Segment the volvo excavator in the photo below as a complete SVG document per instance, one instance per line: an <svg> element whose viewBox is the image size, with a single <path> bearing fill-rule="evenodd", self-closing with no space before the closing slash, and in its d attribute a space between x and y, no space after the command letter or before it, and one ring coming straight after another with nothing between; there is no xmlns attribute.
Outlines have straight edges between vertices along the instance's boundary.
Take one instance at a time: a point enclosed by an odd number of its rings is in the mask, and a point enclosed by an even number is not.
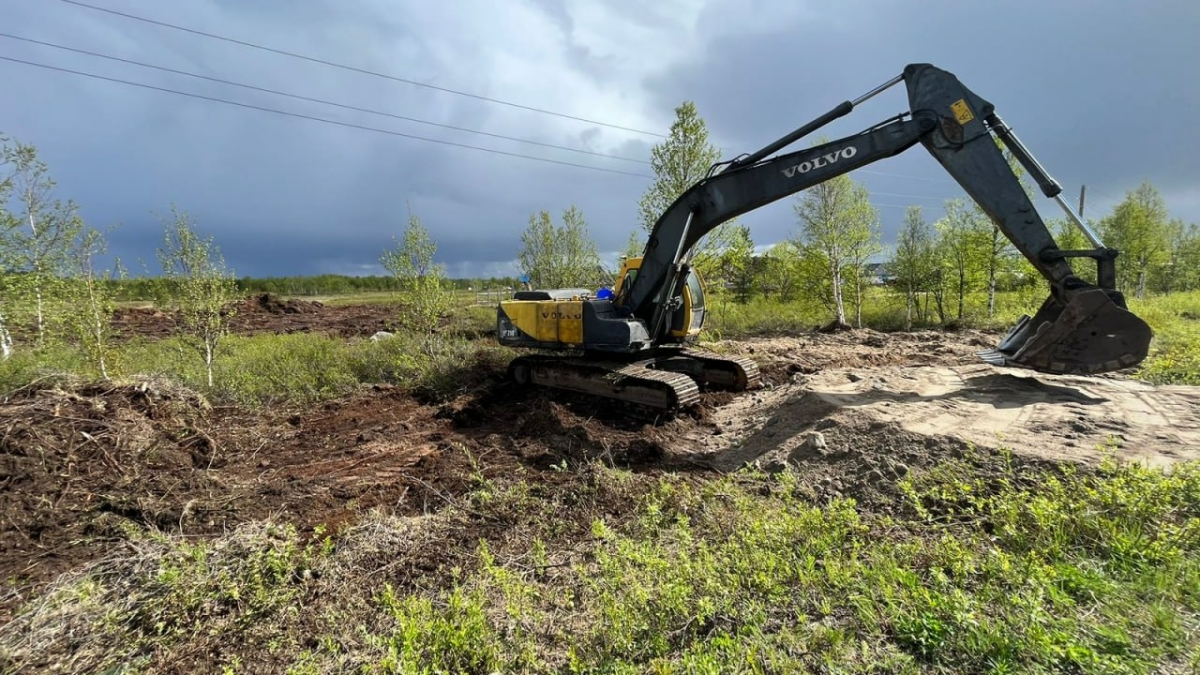
<svg viewBox="0 0 1200 675"><path fill-rule="evenodd" d="M825 114L755 152L714 166L706 177L687 189L655 222L641 257L625 260L609 298L583 289L524 290L498 303L497 336L501 344L532 350L510 362L509 375L519 383L621 400L670 415L699 401L701 389L745 390L761 383L760 373L752 360L706 352L694 348L706 314L704 285L689 262L699 239L727 220L921 144L1049 282L1050 295L1032 317L1025 315L994 349L979 354L986 363L1050 373L1097 374L1136 366L1146 357L1152 335L1149 325L1130 311L1115 284L1116 250L1107 247L1061 195L1062 190L997 114L992 104L965 87L954 74L927 64L910 64L896 77L856 99L843 102ZM906 85L910 110L849 137L785 154L775 154L901 81ZM1093 247L1085 250L1061 250L998 146L997 137L1049 198L1055 199ZM1089 257L1097 263L1097 284L1089 284L1072 272L1068 258Z"/></svg>

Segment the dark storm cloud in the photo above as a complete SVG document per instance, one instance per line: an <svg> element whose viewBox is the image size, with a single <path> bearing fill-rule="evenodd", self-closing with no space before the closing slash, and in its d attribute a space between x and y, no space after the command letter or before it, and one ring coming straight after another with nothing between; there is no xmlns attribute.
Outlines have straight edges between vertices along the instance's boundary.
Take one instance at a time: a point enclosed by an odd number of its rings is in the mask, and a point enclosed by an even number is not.
<svg viewBox="0 0 1200 675"><path fill-rule="evenodd" d="M461 4L269 0L252 3L212 0L168 4L137 0L89 0L96 4L437 85L664 133L680 100L695 99L726 157L749 151L893 75L909 61L929 61L955 72L997 107L1072 195L1086 181L1091 209L1110 205L1143 178L1156 183L1177 215L1200 221L1196 132L1188 114L1200 104L1200 90L1190 69L1200 58L1192 39L1200 12L1189 2L1111 3L1005 3L1001 10L973 3L765 2L653 3L532 1L497 10L487 2ZM101 227L118 223L111 246L125 261L152 260L162 229L154 215L177 203L214 236L238 274L376 273L379 254L405 226L409 204L436 237L441 257L458 276L507 271L530 213L546 208L557 217L571 204L581 207L602 250L616 251L636 225L636 203L648 180L514 158L286 117L0 62L0 131L37 146L67 196L81 203L85 218ZM554 144L646 160L654 138L424 89L132 22L52 0L6 2L4 31L336 102ZM0 54L345 122L581 164L647 174L648 167L316 105L0 39ZM855 174L870 186L891 233L908 203L921 203L935 216L942 199L962 193L923 151L916 149ZM831 137L851 133L903 110L903 93L897 90L825 130ZM795 228L789 199L747 216L759 244L775 241Z"/></svg>
<svg viewBox="0 0 1200 675"><path fill-rule="evenodd" d="M664 107L692 97L729 155L751 150L886 80L911 62L929 62L956 73L966 85L989 100L1074 200L1082 182L1089 188L1089 216L1113 204L1142 180L1152 181L1164 194L1175 215L1200 221L1200 164L1195 157L1200 131L1187 121L1200 104L1200 81L1193 70L1200 61L1200 44L1194 39L1200 24L1200 3L1184 0L1140 3L1019 1L984 5L977 3L887 3L851 0L834 3L809 3L790 23L778 24L765 19L753 36L728 32L728 20L744 3L730 1L709 3L697 24L706 40L696 59L654 76L647 87ZM963 194L919 147L871 166L869 170L908 176L884 176L864 170L855 174L875 192L890 235L903 216L902 204L915 203L937 208L939 197ZM906 108L902 89L894 89L822 131L833 138L853 133ZM776 237L794 224L790 212L772 206L767 217L758 217L757 239ZM1062 215L1052 202L1036 203L1049 218Z"/></svg>

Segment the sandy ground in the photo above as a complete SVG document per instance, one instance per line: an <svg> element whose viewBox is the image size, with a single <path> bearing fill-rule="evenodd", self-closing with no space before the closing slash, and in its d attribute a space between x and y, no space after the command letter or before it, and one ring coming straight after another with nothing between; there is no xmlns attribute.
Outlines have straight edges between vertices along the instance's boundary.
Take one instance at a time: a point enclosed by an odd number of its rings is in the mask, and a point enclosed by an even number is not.
<svg viewBox="0 0 1200 675"><path fill-rule="evenodd" d="M729 404L712 416L726 431L723 435L691 438L726 471L741 463L789 455L816 431L842 427L874 429L882 434L891 429L933 439L957 439L976 447L1009 450L1016 454L1056 461L1096 462L1108 454L1157 466L1200 458L1200 387L1154 386L1125 379L1047 375L980 364L944 366L893 366L826 370ZM851 436L845 442L865 442Z"/></svg>

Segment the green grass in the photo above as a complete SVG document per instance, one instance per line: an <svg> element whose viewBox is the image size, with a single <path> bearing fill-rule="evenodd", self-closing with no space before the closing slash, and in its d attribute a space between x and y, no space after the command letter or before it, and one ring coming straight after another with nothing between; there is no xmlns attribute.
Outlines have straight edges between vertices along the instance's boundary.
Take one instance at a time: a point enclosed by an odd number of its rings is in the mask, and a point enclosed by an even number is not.
<svg viewBox="0 0 1200 675"><path fill-rule="evenodd" d="M830 323L834 316L832 310L815 299L809 298L786 302L773 298L755 297L746 303L738 303L730 295L717 293L711 298L708 332L714 339L734 339L751 336L775 335L810 330ZM1021 314L1034 312L1046 297L1040 287L997 293L994 315L987 314L986 293L970 293L965 300L962 320L958 321L956 300L946 299L947 323L965 327L995 330L1005 329L1015 324ZM886 288L871 287L866 289L863 311L863 326L882 331L899 331L905 327L905 300L902 294ZM914 328L940 328L933 300L929 299L928 315L924 321L914 314ZM856 326L854 308L847 300L847 322Z"/></svg>
<svg viewBox="0 0 1200 675"><path fill-rule="evenodd" d="M216 386L208 391L199 355L177 339L132 341L119 346L110 363L117 374L163 375L202 391L219 401L248 404L303 403L339 397L366 383L393 383L433 399L453 396L480 382L490 372L498 372L517 352L499 346L492 337L470 338L493 327L494 308L465 306L454 313L445 331L429 341L401 334L377 343L362 339L350 341L310 334L228 336L216 366ZM1133 376L1155 384L1200 384L1200 291L1130 301L1131 309L1150 324L1155 333L1150 355ZM828 311L818 305L756 299L744 305L719 296L712 300L706 339L796 334L828 322ZM0 392L13 390L36 378L58 372L96 376L76 350L62 345L37 352L20 349L13 358L0 363ZM990 319L975 305L964 325L1002 331L1042 299L1002 293L998 298L996 315ZM865 325L880 330L900 330L903 317L902 299L875 288L864 313Z"/></svg>
<svg viewBox="0 0 1200 675"><path fill-rule="evenodd" d="M395 384L427 400L445 400L481 384L491 373L500 372L515 353L491 342L449 335L423 338L402 334L377 342L366 340L347 341L316 334L299 333L282 335L227 336L215 365L213 388L207 387L205 373L199 354L179 339L137 340L119 346L112 357L114 375L165 377L203 393L215 402L248 405L309 403L341 397L366 384ZM0 365L0 394L11 391L41 377L72 374L92 378L97 376L75 350L64 346L37 352L20 353Z"/></svg>
<svg viewBox="0 0 1200 675"><path fill-rule="evenodd" d="M465 501L438 516L415 520L370 518L344 534L303 545L287 527L253 526L211 543L135 534L131 548L61 583L0 636L0 665L58 655L91 672L126 664L172 663L182 658L215 652L228 665L269 658L287 672L438 673L450 672L695 673L835 672L844 673L1149 673L1164 663L1184 672L1200 664L1200 465L1182 465L1169 474L1135 465L1106 464L1097 472L1013 468L984 481L964 462L911 478L892 516L866 512L847 499L819 506L803 498L802 477L787 473L772 477L745 472L702 483L647 478L599 467L565 491L536 494L519 477L505 484L485 482ZM485 540L438 544L443 573L420 579L389 574L429 542L449 542L470 523L495 525ZM629 508L615 513L598 498L629 499ZM73 647L68 635L88 635L87 641Z"/></svg>
<svg viewBox="0 0 1200 675"><path fill-rule="evenodd" d="M113 377L144 376L168 378L203 393L216 402L249 405L309 403L341 397L366 384L394 384L430 401L450 398L483 382L490 374L502 370L515 353L487 337L474 336L493 327L494 309L468 306L453 314L442 331L427 337L400 332L377 342L364 338L346 340L316 333L229 335L222 339L214 369L214 387L208 388L201 353L180 338L137 339L115 344L108 361ZM40 350L20 349L8 360L0 361L0 396L42 377L66 375L97 379L100 375L71 345L55 344Z"/></svg>
<svg viewBox="0 0 1200 675"><path fill-rule="evenodd" d="M1156 333L1149 356L1136 373L1139 378L1157 384L1177 384L1200 385L1200 292L1189 292L1154 298L1142 301L1130 300L1130 310L1144 318Z"/></svg>

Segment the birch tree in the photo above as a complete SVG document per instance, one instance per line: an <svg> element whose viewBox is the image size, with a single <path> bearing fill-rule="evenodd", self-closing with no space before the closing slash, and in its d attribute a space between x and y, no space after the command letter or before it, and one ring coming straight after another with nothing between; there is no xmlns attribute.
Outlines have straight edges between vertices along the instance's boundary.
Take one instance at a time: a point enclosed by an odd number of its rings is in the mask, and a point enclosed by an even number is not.
<svg viewBox="0 0 1200 675"><path fill-rule="evenodd" d="M656 178L639 200L639 216L644 230L649 233L663 213L688 189L707 176L709 171L721 158L720 150L710 142L706 124L692 101L685 101L675 109L675 117L667 138L651 148L651 166ZM732 245L736 234L736 219L732 219L717 227L700 240L691 251L691 265L704 277L715 276L719 273L722 253Z"/></svg>
<svg viewBox="0 0 1200 675"><path fill-rule="evenodd" d="M239 296L234 275L226 269L224 260L212 237L203 237L197 232L190 216L172 205L172 218L166 225L164 246L157 251L163 274L161 301L165 308L176 316L178 334L186 342L198 350L203 358L209 388L214 385L214 363L228 330L229 321L235 314L234 302Z"/></svg>
<svg viewBox="0 0 1200 675"><path fill-rule="evenodd" d="M605 281L597 278L602 268L602 262L595 244L590 237L586 221L581 211L574 205L563 212L562 225L555 224L549 212L543 211L531 215L526 229L521 236L522 247L517 254L522 270L529 275L534 288L548 289L587 286Z"/></svg>
<svg viewBox="0 0 1200 675"><path fill-rule="evenodd" d="M773 245L762 255L763 267L762 277L765 291L773 291L778 299L785 302L794 299L800 286L800 276L799 269L800 265L801 249L794 241L786 240Z"/></svg>
<svg viewBox="0 0 1200 675"><path fill-rule="evenodd" d="M851 210L845 215L851 224L851 233L848 239L848 272L854 294L853 300L855 311L856 327L863 328L862 317L866 279L866 266L869 260L883 251L881 225L877 210L869 203L866 187L856 186L856 193Z"/></svg>
<svg viewBox="0 0 1200 675"><path fill-rule="evenodd" d="M434 261L437 246L418 216L410 208L408 224L401 239L396 240L396 247L381 254L380 263L397 279L402 305L399 318L400 325L407 330L428 336L434 333L443 315L449 311L453 303L453 292L447 284L444 267Z"/></svg>
<svg viewBox="0 0 1200 675"><path fill-rule="evenodd" d="M754 243L748 226L739 225L735 228L733 238L729 247L721 254L722 272L717 279L730 285L739 303L744 304L753 296L757 280L758 265L754 253Z"/></svg>
<svg viewBox="0 0 1200 675"><path fill-rule="evenodd" d="M12 305L11 294L7 292L11 279L13 261L7 235L11 229L15 227L14 219L7 208L12 190L12 178L6 173L0 173L0 234L6 235L0 238L0 292L0 307L0 358L7 361L13 353L13 343L9 327ZM0 144L7 146L8 141L6 137L0 135Z"/></svg>
<svg viewBox="0 0 1200 675"><path fill-rule="evenodd" d="M107 252L107 244L101 232L86 226L73 243L71 251L71 273L69 299L75 311L69 314L68 323L73 329L85 354L104 380L111 379L115 355L112 345L113 330L112 319L115 308L115 290L109 281L122 276L119 259L113 272L97 269L97 257Z"/></svg>
<svg viewBox="0 0 1200 675"><path fill-rule="evenodd" d="M865 187L857 184L846 174L825 181L802 192L797 198L794 208L800 227L800 240L804 257L809 260L809 265L820 266L828 283L825 287L827 303L834 312L836 326L847 326L844 295L847 279L861 273L859 267L866 259L866 252L872 250L872 241L878 238L873 207L869 204L869 194ZM859 289L859 299L861 303L861 287L855 287Z"/></svg>
<svg viewBox="0 0 1200 675"><path fill-rule="evenodd" d="M936 224L939 234L939 245L942 249L944 280L956 296L956 319L960 321L964 318L966 295L971 288L976 288L981 275L981 251L989 232L990 222L975 208L967 205L963 199L952 199L945 202L946 216Z"/></svg>
<svg viewBox="0 0 1200 675"><path fill-rule="evenodd" d="M1139 187L1126 193L1125 199L1115 207L1111 215L1101 220L1101 231L1106 245L1118 249L1121 253L1116 262L1118 287L1127 293L1132 286L1136 297L1143 298L1147 287L1147 278L1152 269L1169 259L1169 247L1168 214L1165 202L1157 190L1148 182L1143 182Z"/></svg>
<svg viewBox="0 0 1200 675"><path fill-rule="evenodd" d="M644 253L645 247L645 233L640 229L636 229L631 232L625 245L620 254L621 258L624 259L639 257Z"/></svg>
<svg viewBox="0 0 1200 675"><path fill-rule="evenodd" d="M911 330L913 323L914 310L923 321L924 314L918 301L918 293L928 292L937 264L935 245L935 235L932 228L922 215L921 206L910 206L906 211L904 224L898 236L896 248L891 263L892 269L897 278L896 282L905 294L905 330Z"/></svg>
<svg viewBox="0 0 1200 675"><path fill-rule="evenodd" d="M1200 228L1194 223L1186 226L1181 219L1173 219L1168 225L1168 256L1158 270L1156 288L1165 293L1190 290L1200 287Z"/></svg>
<svg viewBox="0 0 1200 675"><path fill-rule="evenodd" d="M48 338L49 308L56 292L61 290L61 281L66 271L71 245L82 229L82 221L73 202L63 202L53 197L56 184L34 146L0 137L4 144L0 154L0 163L4 168L5 199L4 222L0 224L4 241L0 245L3 251L6 270L9 274L10 298L31 300L37 346L44 346Z"/></svg>

